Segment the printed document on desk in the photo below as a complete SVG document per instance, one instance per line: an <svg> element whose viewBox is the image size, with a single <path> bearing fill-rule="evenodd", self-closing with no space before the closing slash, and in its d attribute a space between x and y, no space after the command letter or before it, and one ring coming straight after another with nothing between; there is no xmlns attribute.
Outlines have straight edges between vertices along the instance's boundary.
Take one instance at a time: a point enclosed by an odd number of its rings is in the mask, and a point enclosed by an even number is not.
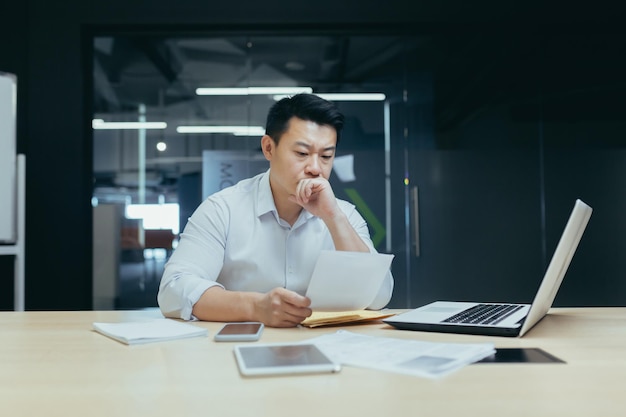
<svg viewBox="0 0 626 417"><path fill-rule="evenodd" d="M394 255L387 254L326 250L322 250L316 263L306 294L311 300L311 309L318 311L343 311L362 310L368 307L374 301L389 270Z"/></svg>
<svg viewBox="0 0 626 417"><path fill-rule="evenodd" d="M483 359L495 353L494 343L440 343L382 337L367 336L343 330L306 340L307 343L313 343L333 361L345 365L431 378L438 378L451 373L469 364Z"/></svg>

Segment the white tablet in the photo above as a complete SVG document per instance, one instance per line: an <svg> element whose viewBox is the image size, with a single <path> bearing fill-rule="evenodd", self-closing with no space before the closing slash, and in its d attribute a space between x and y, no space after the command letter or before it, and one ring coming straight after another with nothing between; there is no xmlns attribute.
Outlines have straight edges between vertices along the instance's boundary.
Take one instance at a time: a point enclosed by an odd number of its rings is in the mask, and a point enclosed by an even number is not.
<svg viewBox="0 0 626 417"><path fill-rule="evenodd" d="M340 364L335 363L313 344L292 344L282 343L278 344L239 345L235 346L234 352L241 375L249 376L314 373L328 373L339 372L341 368Z"/></svg>

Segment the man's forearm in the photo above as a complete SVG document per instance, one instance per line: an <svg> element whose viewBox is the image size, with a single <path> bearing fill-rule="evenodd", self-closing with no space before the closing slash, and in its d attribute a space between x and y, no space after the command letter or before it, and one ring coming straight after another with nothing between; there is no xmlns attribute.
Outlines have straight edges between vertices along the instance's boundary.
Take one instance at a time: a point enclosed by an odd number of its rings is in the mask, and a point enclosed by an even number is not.
<svg viewBox="0 0 626 417"><path fill-rule="evenodd" d="M350 223L347 217L343 212L331 219L324 220L326 225L328 228L334 243L336 250L343 251L368 252L370 251L369 247L364 242Z"/></svg>
<svg viewBox="0 0 626 417"><path fill-rule="evenodd" d="M229 291L217 286L215 286L206 290L193 307L193 315L200 320L224 322L233 321L251 321L256 320L253 307L255 299L262 295L251 292L245 292Z"/></svg>

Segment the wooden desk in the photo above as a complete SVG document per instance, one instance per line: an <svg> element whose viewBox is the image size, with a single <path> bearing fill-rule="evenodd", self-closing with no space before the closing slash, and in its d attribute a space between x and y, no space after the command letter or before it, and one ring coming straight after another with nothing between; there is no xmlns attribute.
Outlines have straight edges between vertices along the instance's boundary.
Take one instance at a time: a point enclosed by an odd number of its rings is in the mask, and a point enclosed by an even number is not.
<svg viewBox="0 0 626 417"><path fill-rule="evenodd" d="M109 322L159 317L158 310L74 312L0 312L0 411L6 416L82 416L139 416L143 417L224 416L419 416L610 416L624 415L626 408L626 308L589 308L585 309L555 309L522 339L452 335L394 330L382 323L349 327L350 331L379 336L450 342L493 341L497 347L539 347L564 360L568 364L473 364L439 380L426 379L345 366L340 374L243 379L239 374L232 353L232 344L213 342L212 337L222 324L216 323L195 323L210 330L209 337L133 346L127 346L91 331L93 321ZM301 341L336 329L266 329L260 342Z"/></svg>

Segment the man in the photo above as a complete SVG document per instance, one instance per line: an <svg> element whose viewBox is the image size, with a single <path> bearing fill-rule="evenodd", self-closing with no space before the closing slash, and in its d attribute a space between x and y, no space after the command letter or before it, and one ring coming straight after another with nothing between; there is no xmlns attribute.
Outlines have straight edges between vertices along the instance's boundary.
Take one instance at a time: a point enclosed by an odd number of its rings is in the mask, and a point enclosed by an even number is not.
<svg viewBox="0 0 626 417"><path fill-rule="evenodd" d="M216 193L205 200L190 217L175 251L166 265L159 289L158 302L164 316L211 321L259 321L270 327L286 327L295 326L311 315L310 300L304 296L316 261L322 249L349 251L375 252L366 223L352 204L336 198L328 181L343 123L343 116L332 103L310 94L300 94L277 101L269 111L265 134L261 140L262 150L270 165L269 170ZM370 308L382 308L389 302L393 287L393 278L390 272Z"/></svg>

